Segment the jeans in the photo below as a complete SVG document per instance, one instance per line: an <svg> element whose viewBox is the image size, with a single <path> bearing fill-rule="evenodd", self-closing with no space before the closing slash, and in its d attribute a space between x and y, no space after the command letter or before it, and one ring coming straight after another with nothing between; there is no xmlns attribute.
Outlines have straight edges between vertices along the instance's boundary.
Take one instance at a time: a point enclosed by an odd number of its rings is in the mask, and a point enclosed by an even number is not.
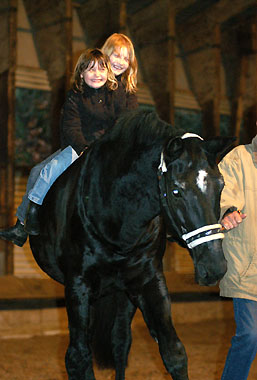
<svg viewBox="0 0 257 380"><path fill-rule="evenodd" d="M231 345L227 357L221 380L247 380L251 365L256 355L257 349L257 302L252 300L238 298L234 298L233 300L235 323L236 321L236 333L231 341Z"/></svg>
<svg viewBox="0 0 257 380"><path fill-rule="evenodd" d="M43 167L49 162L57 155L61 152L60 148L59 150L55 152L44 160L32 168L29 175L26 188L26 191L22 199L21 203L18 207L16 213L17 218L18 218L21 223L24 223L29 203L29 200L28 195L30 191L33 187L37 180Z"/></svg>
<svg viewBox="0 0 257 380"><path fill-rule="evenodd" d="M52 185L59 176L79 157L75 150L70 146L68 146L57 154L48 162L46 164L41 170L39 176L36 181L33 187L28 194L28 198L35 203L42 205L45 196Z"/></svg>

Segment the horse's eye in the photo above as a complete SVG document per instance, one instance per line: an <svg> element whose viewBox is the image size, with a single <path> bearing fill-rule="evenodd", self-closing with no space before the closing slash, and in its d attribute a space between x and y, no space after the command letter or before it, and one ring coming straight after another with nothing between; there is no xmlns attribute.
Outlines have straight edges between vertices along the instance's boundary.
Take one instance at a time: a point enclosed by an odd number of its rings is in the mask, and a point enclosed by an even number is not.
<svg viewBox="0 0 257 380"><path fill-rule="evenodd" d="M180 194L178 189L174 189L173 191L172 189L172 194L176 197L180 197Z"/></svg>

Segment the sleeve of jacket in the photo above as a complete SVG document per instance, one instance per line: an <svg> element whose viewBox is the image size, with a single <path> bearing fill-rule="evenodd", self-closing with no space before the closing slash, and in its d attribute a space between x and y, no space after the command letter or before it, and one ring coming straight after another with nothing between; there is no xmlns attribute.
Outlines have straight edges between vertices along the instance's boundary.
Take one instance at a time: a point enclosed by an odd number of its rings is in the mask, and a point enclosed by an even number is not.
<svg viewBox="0 0 257 380"><path fill-rule="evenodd" d="M79 100L81 95L72 91L70 91L67 96L66 100L63 107L63 112L61 120L61 133L62 137L66 144L71 145L78 155L84 150L87 145L89 145L83 134L82 130L82 126L81 117L79 110Z"/></svg>
<svg viewBox="0 0 257 380"><path fill-rule="evenodd" d="M219 169L224 179L225 184L221 194L221 198L220 205L221 209L220 214L220 219L228 209L234 207L239 210L243 210L245 203L244 190L243 186L244 186L243 174L242 165L242 157L238 153L238 149L234 149L225 156L219 164Z"/></svg>

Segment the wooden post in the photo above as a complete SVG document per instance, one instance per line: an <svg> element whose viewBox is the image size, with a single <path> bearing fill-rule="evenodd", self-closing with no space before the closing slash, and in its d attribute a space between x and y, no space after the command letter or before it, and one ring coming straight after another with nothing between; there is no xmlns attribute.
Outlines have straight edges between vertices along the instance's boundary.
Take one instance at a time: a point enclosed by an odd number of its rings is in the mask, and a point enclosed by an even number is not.
<svg viewBox="0 0 257 380"><path fill-rule="evenodd" d="M14 150L15 128L15 79L16 59L17 29L17 0L9 0L8 7L3 11L7 14L3 16L8 20L5 24L6 28L3 32L3 38L7 41L6 46L8 47L5 53L6 70L1 73L1 117L3 116L1 123L1 143L0 145L1 151L0 158L1 156L0 180L1 178L0 195L1 221L2 227L12 226L13 222L14 190ZM4 260L1 256L1 261L3 265L0 274L13 274L14 267L13 262L13 244L1 241L1 247L4 253Z"/></svg>
<svg viewBox="0 0 257 380"><path fill-rule="evenodd" d="M59 127L60 119L60 111L64 103L67 90L70 88L70 81L72 73L73 66L72 65L72 13L73 6L72 5L72 0L65 0L65 19L64 23L65 47L65 68L63 76L56 78L51 78L51 107L50 116L51 122L52 142L52 146L53 152L60 148L60 131ZM48 32L47 27L45 32ZM41 45L41 50L43 47Z"/></svg>
<svg viewBox="0 0 257 380"><path fill-rule="evenodd" d="M124 0L122 0L120 4L120 12L119 23L119 27L120 33L126 33L126 21L127 17L126 8L126 1Z"/></svg>
<svg viewBox="0 0 257 380"><path fill-rule="evenodd" d="M14 207L14 157L15 127L15 81L16 59L17 33L17 0L10 0L9 27L9 54L10 60L8 80L8 102L9 106L8 119L8 151L7 174L7 203L9 212L8 219L8 225L12 225L13 221ZM6 273L13 274L14 269L13 254L13 245L8 244L8 248L6 264Z"/></svg>
<svg viewBox="0 0 257 380"><path fill-rule="evenodd" d="M257 134L257 21L255 21L252 26L252 30L253 46L254 61L255 63L254 68L255 66L255 74L254 72L255 77L253 79L255 84L254 99L254 112L253 129L255 125L255 132L253 135L253 136ZM254 122L255 120L255 124Z"/></svg>
<svg viewBox="0 0 257 380"><path fill-rule="evenodd" d="M246 109L244 109L244 126L243 135L241 135L241 142L246 144L250 142L257 132L257 124L256 126L257 118L257 23L255 20L250 26L250 37L251 45L250 49L249 54L247 58L252 64L251 69L253 66L254 70L251 73L251 80L253 88L253 95L250 106Z"/></svg>
<svg viewBox="0 0 257 380"><path fill-rule="evenodd" d="M213 44L212 53L214 65L214 73L212 85L212 93L210 99L203 104L202 103L203 126L203 137L207 138L215 136L220 135L220 109L221 87L221 80L220 76L221 68L221 63L220 40L220 25L216 24L213 29Z"/></svg>
<svg viewBox="0 0 257 380"><path fill-rule="evenodd" d="M9 71L8 69L0 73L0 128L1 132L0 145L0 227L4 228L8 226L10 212L7 198L9 178L8 177L8 167L7 169L8 161L8 105L8 83ZM12 244L0 239L0 275L3 275L7 273L7 258L8 256L12 257ZM9 38L5 36L4 39ZM10 192L14 190L11 188Z"/></svg>
<svg viewBox="0 0 257 380"><path fill-rule="evenodd" d="M240 132L240 128L242 123L244 110L243 105L243 101L245 92L247 67L248 67L247 60L247 56L243 55L240 60L240 70L238 84L237 98L236 98L234 110L232 116L232 125L231 127L233 135L235 135L239 140Z"/></svg>
<svg viewBox="0 0 257 380"><path fill-rule="evenodd" d="M220 135L220 110L221 88L221 74L220 76L221 68L221 63L220 38L221 40L220 25L216 24L214 31L214 38L215 42L214 49L215 74L214 81L214 92L213 97L214 95L213 104L213 124L215 133L215 137L216 136Z"/></svg>
<svg viewBox="0 0 257 380"><path fill-rule="evenodd" d="M175 121L175 14L174 5L172 0L170 0L169 3L168 27L168 84L167 88L169 96L169 120L172 125L174 125Z"/></svg>
<svg viewBox="0 0 257 380"><path fill-rule="evenodd" d="M66 0L66 20L65 24L66 34L67 47L66 52L66 90L67 92L70 88L70 83L73 67L73 63L72 36L73 36L72 21L73 9L72 0Z"/></svg>

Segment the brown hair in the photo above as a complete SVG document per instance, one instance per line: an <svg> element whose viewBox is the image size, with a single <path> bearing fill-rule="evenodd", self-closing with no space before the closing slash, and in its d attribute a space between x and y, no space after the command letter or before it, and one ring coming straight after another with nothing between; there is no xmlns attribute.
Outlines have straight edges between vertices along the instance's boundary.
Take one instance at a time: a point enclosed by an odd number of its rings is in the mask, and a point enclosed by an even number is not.
<svg viewBox="0 0 257 380"><path fill-rule="evenodd" d="M81 75L90 65L93 61L93 67L97 61L101 68L102 66L108 70L107 77L107 85L109 89L113 90L117 89L118 85L117 81L111 69L110 61L108 55L104 54L100 49L86 49L80 56L76 64L72 78L72 86L74 90L78 91L83 92L83 88L84 80Z"/></svg>

